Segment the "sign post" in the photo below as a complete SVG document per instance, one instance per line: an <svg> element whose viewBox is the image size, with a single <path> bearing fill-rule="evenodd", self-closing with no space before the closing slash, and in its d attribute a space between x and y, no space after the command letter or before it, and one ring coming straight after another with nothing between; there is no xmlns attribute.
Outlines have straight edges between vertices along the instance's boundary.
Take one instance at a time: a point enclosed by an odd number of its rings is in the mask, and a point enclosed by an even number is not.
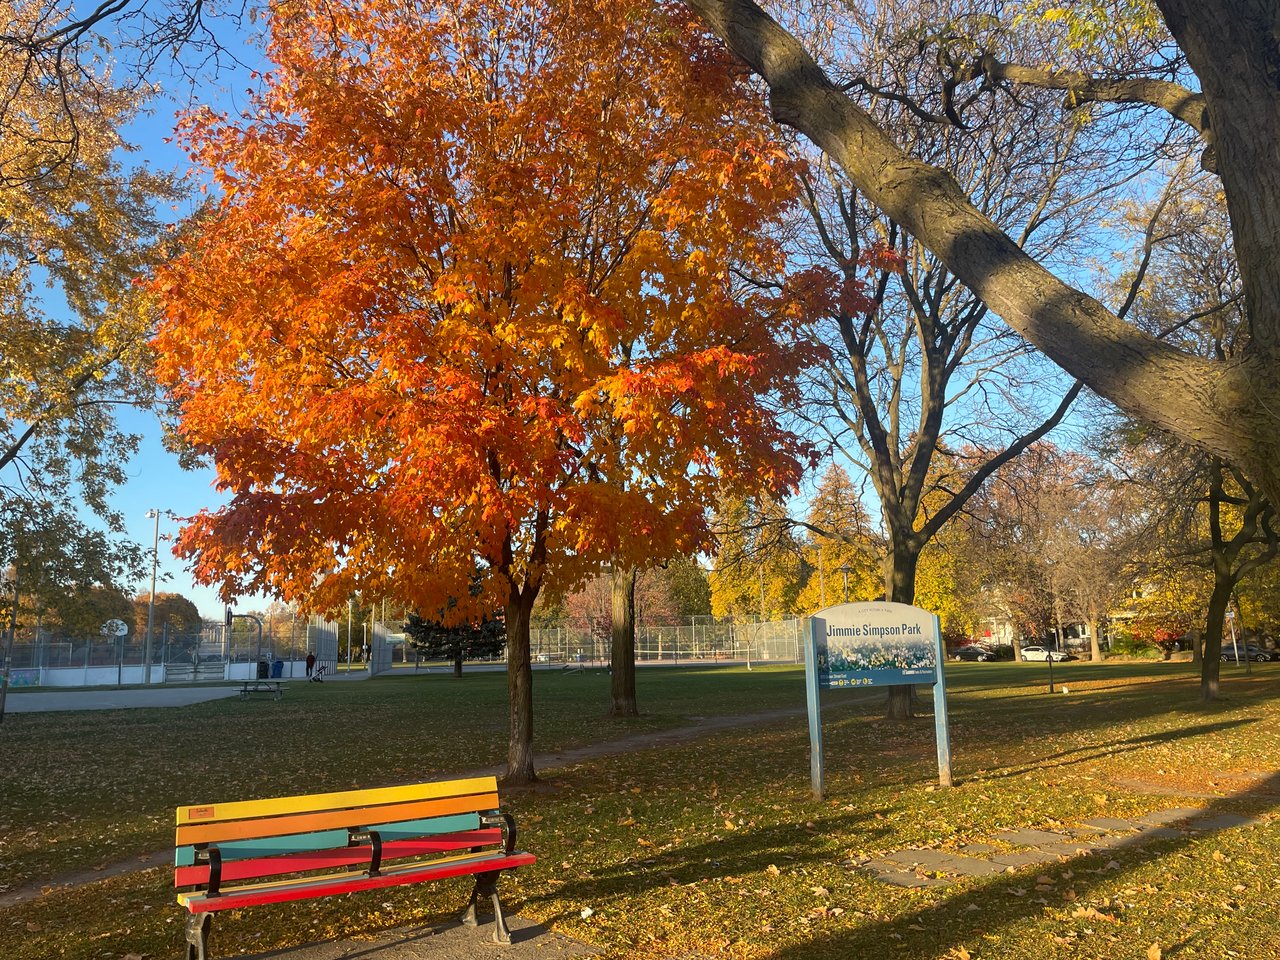
<svg viewBox="0 0 1280 960"><path fill-rule="evenodd" d="M824 783L824 766L820 709L820 688L818 659L819 631L825 632L825 622L815 616L810 621L810 635L804 644L804 655L809 729L811 745L810 758L811 785L815 799L822 800Z"/></svg>
<svg viewBox="0 0 1280 960"><path fill-rule="evenodd" d="M953 787L949 729L949 716L946 697L945 673L943 667L945 660L945 652L943 648L939 618L935 615L933 619L934 623L934 644L936 664L936 675L933 687L936 743L940 786Z"/></svg>
<svg viewBox="0 0 1280 960"><path fill-rule="evenodd" d="M892 602L846 603L820 611L810 621L810 634L805 647L806 685L811 745L811 784L815 798L821 799L825 790L819 692L823 689L927 683L933 685L939 776L940 785L952 786L949 728L943 667L944 657L939 617L919 608Z"/></svg>

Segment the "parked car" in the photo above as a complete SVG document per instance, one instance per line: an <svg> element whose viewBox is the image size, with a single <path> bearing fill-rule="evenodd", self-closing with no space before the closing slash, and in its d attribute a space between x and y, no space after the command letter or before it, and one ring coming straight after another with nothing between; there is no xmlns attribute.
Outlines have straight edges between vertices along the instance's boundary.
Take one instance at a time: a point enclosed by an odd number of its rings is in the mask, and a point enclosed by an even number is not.
<svg viewBox="0 0 1280 960"><path fill-rule="evenodd" d="M1277 659L1277 651L1265 650L1254 645L1239 645L1238 650L1240 660L1248 659L1257 662L1265 662ZM1237 649L1229 643L1224 643L1221 655L1222 662L1235 662Z"/></svg>
<svg viewBox="0 0 1280 960"><path fill-rule="evenodd" d="M957 660L976 662L983 662L995 659L994 654L982 647L977 645L966 645L955 650L953 656Z"/></svg>
<svg viewBox="0 0 1280 960"><path fill-rule="evenodd" d="M1026 661L1064 661L1076 658L1071 655L1057 651L1052 651L1042 646L1033 646L1021 647L1022 659Z"/></svg>

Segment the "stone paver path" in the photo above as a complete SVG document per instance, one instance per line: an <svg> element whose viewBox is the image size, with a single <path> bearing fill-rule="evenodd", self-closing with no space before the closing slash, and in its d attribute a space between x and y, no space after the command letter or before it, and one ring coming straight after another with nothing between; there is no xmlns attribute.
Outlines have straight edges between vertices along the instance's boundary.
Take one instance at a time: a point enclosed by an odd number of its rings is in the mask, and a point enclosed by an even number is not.
<svg viewBox="0 0 1280 960"><path fill-rule="evenodd" d="M1228 813L1206 816L1204 810L1193 808L1170 808L1131 818L1099 817L1084 821L1081 825L1052 830L1029 828L1006 829L995 832L992 843L978 842L965 844L956 851L931 849L904 849L886 853L877 858L853 863L856 867L886 883L909 888L944 886L964 877L982 877L1055 862L1065 858L1105 853L1122 847L1251 825L1264 819Z"/></svg>

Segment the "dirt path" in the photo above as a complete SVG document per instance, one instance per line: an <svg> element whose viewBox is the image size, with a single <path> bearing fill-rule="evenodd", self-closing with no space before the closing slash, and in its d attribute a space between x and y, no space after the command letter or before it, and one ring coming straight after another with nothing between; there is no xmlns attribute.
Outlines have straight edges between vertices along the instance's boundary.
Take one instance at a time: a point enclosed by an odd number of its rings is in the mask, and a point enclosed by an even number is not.
<svg viewBox="0 0 1280 960"><path fill-rule="evenodd" d="M695 722L687 726L648 732L535 756L535 769L549 771L585 760L688 742L726 730L767 724L806 715L806 709L801 707L743 715L697 718ZM78 887L127 874L171 865L172 847L111 864L67 874L46 882L25 886L0 894L0 910L30 901L55 890ZM504 767L499 765L457 773L458 778L502 774Z"/></svg>

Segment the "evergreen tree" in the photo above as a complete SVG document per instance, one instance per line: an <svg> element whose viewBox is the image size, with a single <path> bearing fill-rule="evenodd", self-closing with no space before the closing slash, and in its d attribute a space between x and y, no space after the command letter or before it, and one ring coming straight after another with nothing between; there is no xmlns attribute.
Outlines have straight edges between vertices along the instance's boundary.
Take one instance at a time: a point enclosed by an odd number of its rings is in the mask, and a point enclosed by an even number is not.
<svg viewBox="0 0 1280 960"><path fill-rule="evenodd" d="M496 656L502 652L506 642L505 618L499 613L478 623L466 623L456 626L446 626L437 621L428 621L412 613L405 622L406 641L419 653L431 659L444 659L452 662L454 676L460 678L464 659L473 659Z"/></svg>

